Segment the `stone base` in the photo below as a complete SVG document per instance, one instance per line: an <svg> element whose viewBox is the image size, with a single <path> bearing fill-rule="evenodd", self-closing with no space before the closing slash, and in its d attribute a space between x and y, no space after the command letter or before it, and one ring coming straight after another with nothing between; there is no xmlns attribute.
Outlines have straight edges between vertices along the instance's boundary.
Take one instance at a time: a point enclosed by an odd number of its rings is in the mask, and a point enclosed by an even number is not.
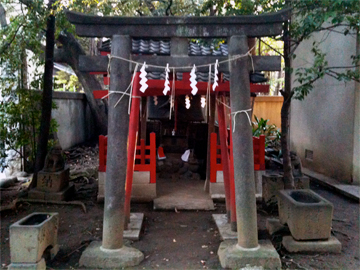
<svg viewBox="0 0 360 270"><path fill-rule="evenodd" d="M133 240L139 240L143 221L144 217L144 214L142 213L131 213L130 216L130 222L128 225L128 229L124 231L123 237L126 239Z"/></svg>
<svg viewBox="0 0 360 270"><path fill-rule="evenodd" d="M268 218L266 221L266 228L268 231L270 235L271 235L278 232L282 231L286 231L286 232L290 233L288 227L280 223L279 219L273 218Z"/></svg>
<svg viewBox="0 0 360 270"><path fill-rule="evenodd" d="M232 224L228 223L227 216L226 214L214 214L212 215L218 229L221 239L222 240L228 240L237 239L237 232L232 231L231 229L231 225Z"/></svg>
<svg viewBox="0 0 360 270"><path fill-rule="evenodd" d="M278 191L284 189L283 176L279 174L266 174L262 176L262 204L264 209L269 212L276 212L278 208L278 204L277 195ZM295 177L294 179L295 189L309 189L309 178L305 176L301 177Z"/></svg>
<svg viewBox="0 0 360 270"><path fill-rule="evenodd" d="M291 236L284 236L282 242L282 244L288 252L293 253L341 253L341 244L338 239L333 236L331 236L328 240L308 241L297 241Z"/></svg>
<svg viewBox="0 0 360 270"><path fill-rule="evenodd" d="M45 270L46 268L46 264L44 258L43 258L37 263L12 263L8 266L8 270Z"/></svg>
<svg viewBox="0 0 360 270"><path fill-rule="evenodd" d="M222 267L225 268L239 269L247 267L262 267L265 269L281 269L281 263L280 258L275 248L274 248L269 240L259 241L259 248L255 249L244 249L238 246L236 240L228 240L221 243L218 252L219 259Z"/></svg>
<svg viewBox="0 0 360 270"><path fill-rule="evenodd" d="M255 191L257 199L261 201L262 195L262 176L266 174L266 171L264 170L254 171L255 185Z"/></svg>
<svg viewBox="0 0 360 270"><path fill-rule="evenodd" d="M114 250L105 250L101 248L101 242L95 241L88 246L82 254L78 265L90 268L102 268L121 269L125 267L135 266L141 263L144 258L143 253L138 250L134 248L124 246L120 249Z"/></svg>
<svg viewBox="0 0 360 270"><path fill-rule="evenodd" d="M224 183L220 182L221 183L211 183L210 181L209 188L209 192L213 200L225 200L225 194Z"/></svg>
<svg viewBox="0 0 360 270"><path fill-rule="evenodd" d="M224 185L223 172L221 171L217 171L216 178L217 183L213 183L209 182L209 192L213 200L222 201L226 200L225 199L225 190ZM256 191L256 200L257 202L261 202L262 198L262 177L265 173L265 171L254 171L254 175Z"/></svg>
<svg viewBox="0 0 360 270"><path fill-rule="evenodd" d="M35 199L49 201L65 201L71 198L75 191L75 187L73 183L70 183L68 187L59 192L47 192L41 191L36 188L33 189L29 191L28 196L29 199Z"/></svg>
<svg viewBox="0 0 360 270"><path fill-rule="evenodd" d="M58 172L52 172L40 171L38 174L37 186L37 190L45 192L59 192L65 188L69 183L69 179L70 171L69 167L68 167L63 170Z"/></svg>
<svg viewBox="0 0 360 270"><path fill-rule="evenodd" d="M132 188L131 201L136 202L151 202L157 197L156 190L156 183L150 183L150 172L143 172L135 171L133 177L133 183ZM106 172L99 172L98 181L98 189L97 202L104 202L105 186L106 176Z"/></svg>

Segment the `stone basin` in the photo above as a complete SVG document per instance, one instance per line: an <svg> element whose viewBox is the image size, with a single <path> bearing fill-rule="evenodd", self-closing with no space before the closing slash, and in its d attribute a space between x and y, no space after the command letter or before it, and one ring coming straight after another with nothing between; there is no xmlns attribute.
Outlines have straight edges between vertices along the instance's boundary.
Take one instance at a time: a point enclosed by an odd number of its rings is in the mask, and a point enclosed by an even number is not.
<svg viewBox="0 0 360 270"><path fill-rule="evenodd" d="M51 213L35 212L14 223L10 227L10 252L12 264L23 263L27 264L29 263L34 264L40 262L45 250L49 251L51 259L55 256L58 251L57 236L59 220L58 213Z"/></svg>
<svg viewBox="0 0 360 270"><path fill-rule="evenodd" d="M333 213L333 205L328 201L316 193L309 189L302 190L280 190L278 193L278 199L279 219L281 224L287 224L294 239L299 240L320 240L329 239L331 235L331 228Z"/></svg>

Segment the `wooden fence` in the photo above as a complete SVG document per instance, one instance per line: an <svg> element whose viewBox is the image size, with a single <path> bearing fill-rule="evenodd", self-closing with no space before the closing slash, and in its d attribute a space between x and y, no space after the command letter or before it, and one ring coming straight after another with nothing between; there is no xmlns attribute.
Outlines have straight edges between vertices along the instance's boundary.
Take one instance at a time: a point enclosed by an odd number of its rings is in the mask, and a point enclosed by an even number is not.
<svg viewBox="0 0 360 270"><path fill-rule="evenodd" d="M281 96L259 96L255 98L255 99L253 115L253 121L255 121L254 116L255 114L260 120L260 118L269 119L268 125L269 124L275 124L280 130L281 126L281 109L283 101L283 97Z"/></svg>

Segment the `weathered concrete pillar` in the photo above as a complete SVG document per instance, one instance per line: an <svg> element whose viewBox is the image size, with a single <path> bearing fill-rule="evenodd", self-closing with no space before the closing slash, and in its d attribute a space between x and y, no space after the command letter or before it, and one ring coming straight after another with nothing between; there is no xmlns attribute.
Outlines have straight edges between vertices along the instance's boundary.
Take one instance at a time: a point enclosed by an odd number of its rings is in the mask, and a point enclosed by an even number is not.
<svg viewBox="0 0 360 270"><path fill-rule="evenodd" d="M129 101L129 96L124 95L121 101L114 107L117 102L123 93L113 93L109 95L108 128L108 141L107 162L105 192L104 214L103 229L103 238L102 247L106 249L120 249L123 245L124 215L125 190L127 159L127 142L129 123L128 107ZM128 63L118 59L112 58L110 66L110 91L125 91L131 80L131 75ZM111 55L129 59L131 50L131 38L128 36L114 36L112 42Z"/></svg>
<svg viewBox="0 0 360 270"><path fill-rule="evenodd" d="M261 266L265 269L280 269L281 262L278 254L270 241L262 241L260 246L258 240L257 219L256 206L254 173L252 132L248 117L245 112L240 112L251 108L250 99L250 88L248 64L248 56L246 56L230 61L230 95L231 101L232 125L233 155L236 205L237 227L238 241L223 241L220 246L218 252L220 262L222 267L236 269L243 268L249 266ZM229 43L229 59L246 54L248 49L247 36L232 36Z"/></svg>
<svg viewBox="0 0 360 270"><path fill-rule="evenodd" d="M108 122L108 143L104 209L103 232L103 238L102 243L94 241L89 245L80 258L79 265L91 268L108 268L117 269L129 266L134 266L139 264L143 260L144 256L140 251L134 248L123 246L123 240L124 225L125 215L124 211L125 195L125 187L127 163L127 145L129 125L129 117L128 113L129 99L129 95L124 95L120 102L115 106L123 94L118 92L124 92L127 88L131 81L131 75L128 62L113 57L111 61L109 101ZM126 59L130 59L131 45L131 38L127 36L114 35L112 39L111 55L121 57Z"/></svg>
<svg viewBox="0 0 360 270"><path fill-rule="evenodd" d="M256 248L258 245L257 221L254 174L254 162L253 153L252 130L246 112L236 113L242 110L247 110L251 108L250 95L250 86L248 64L248 56L230 62L230 92L233 129L232 140L233 138L234 171L235 175L235 193L237 209L236 211L237 219L238 245L244 248ZM229 50L230 57L235 57L241 55L246 54L248 50L248 42L246 36L234 36L230 39Z"/></svg>

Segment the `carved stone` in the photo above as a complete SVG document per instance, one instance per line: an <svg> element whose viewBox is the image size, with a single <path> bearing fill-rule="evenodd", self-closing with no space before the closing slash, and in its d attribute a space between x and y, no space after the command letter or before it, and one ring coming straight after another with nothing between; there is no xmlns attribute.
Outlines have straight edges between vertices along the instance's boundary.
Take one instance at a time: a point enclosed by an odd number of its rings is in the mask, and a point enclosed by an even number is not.
<svg viewBox="0 0 360 270"><path fill-rule="evenodd" d="M295 240L313 240L328 239L331 235L331 228L333 212L333 205L328 201L309 189L304 190L283 190L279 191L278 196L279 201L278 205L279 209L279 219L281 224L288 224L291 234Z"/></svg>

